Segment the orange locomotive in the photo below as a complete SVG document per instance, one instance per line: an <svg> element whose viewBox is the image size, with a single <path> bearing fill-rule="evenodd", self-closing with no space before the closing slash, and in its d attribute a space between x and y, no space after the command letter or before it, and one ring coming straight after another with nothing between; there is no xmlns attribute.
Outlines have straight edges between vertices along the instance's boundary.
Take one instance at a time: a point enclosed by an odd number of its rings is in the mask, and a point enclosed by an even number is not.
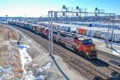
<svg viewBox="0 0 120 80"><path fill-rule="evenodd" d="M95 49L95 44L91 41L93 40L87 37L81 36L78 37L75 37L74 39L74 43L77 45L73 48L77 51L75 52L79 52L80 54L89 58L96 58L97 57L97 53Z"/></svg>
<svg viewBox="0 0 120 80"><path fill-rule="evenodd" d="M91 41L93 40L87 37L75 34L68 33L64 32L53 31L53 40L57 43L61 44L63 46L75 51L76 53L84 56L90 59L96 58L97 57L97 53L95 49L95 44ZM54 32L55 34L57 36L54 36ZM57 32L59 33L56 33Z"/></svg>

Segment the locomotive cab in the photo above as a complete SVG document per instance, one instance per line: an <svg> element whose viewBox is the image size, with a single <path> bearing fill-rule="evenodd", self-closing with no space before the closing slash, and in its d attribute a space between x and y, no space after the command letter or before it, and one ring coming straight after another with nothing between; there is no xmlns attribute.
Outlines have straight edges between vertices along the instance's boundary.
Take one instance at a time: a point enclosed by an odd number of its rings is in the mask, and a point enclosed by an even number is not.
<svg viewBox="0 0 120 80"><path fill-rule="evenodd" d="M91 41L93 40L89 38L82 38L84 37L78 39L79 43L79 49L78 49L80 53L81 51L81 54L91 59L92 58L96 58L97 56L95 48L95 44Z"/></svg>
<svg viewBox="0 0 120 80"><path fill-rule="evenodd" d="M90 58L96 58L96 55L95 44L93 44L92 39L84 39L82 42L81 46L82 50L87 57Z"/></svg>
<svg viewBox="0 0 120 80"><path fill-rule="evenodd" d="M60 31L54 30L53 31L53 40L54 42L59 44L60 42Z"/></svg>

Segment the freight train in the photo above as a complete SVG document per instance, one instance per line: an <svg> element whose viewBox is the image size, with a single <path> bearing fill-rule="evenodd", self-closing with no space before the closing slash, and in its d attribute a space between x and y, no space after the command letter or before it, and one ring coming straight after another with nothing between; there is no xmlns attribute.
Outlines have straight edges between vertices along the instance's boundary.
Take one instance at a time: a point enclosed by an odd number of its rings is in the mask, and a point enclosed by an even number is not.
<svg viewBox="0 0 120 80"><path fill-rule="evenodd" d="M78 34L66 32L64 31L60 31L56 29L53 29L53 41L58 44L63 46L64 47L65 47L75 52L76 54L84 56L90 59L98 58L97 57L97 53L95 48L95 44L91 41L93 40L89 38ZM8 24L20 27L28 30L38 34L47 39L49 38L49 28L44 26L45 25L37 25L28 23L18 22L17 22L12 21L8 22Z"/></svg>

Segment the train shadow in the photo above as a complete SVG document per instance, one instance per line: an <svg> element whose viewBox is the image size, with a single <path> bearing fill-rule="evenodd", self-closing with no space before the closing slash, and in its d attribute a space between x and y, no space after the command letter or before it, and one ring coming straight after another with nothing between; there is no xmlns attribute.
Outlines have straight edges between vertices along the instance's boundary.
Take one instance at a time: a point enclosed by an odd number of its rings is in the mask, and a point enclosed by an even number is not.
<svg viewBox="0 0 120 80"><path fill-rule="evenodd" d="M98 67L108 67L110 65L104 61L97 58L93 59L89 59L85 56L78 53L76 53L72 50L68 48L64 47L66 49L72 52L74 52L72 53L78 55L78 56L83 58L88 61L94 65ZM63 46L62 45L62 47L63 47Z"/></svg>
<svg viewBox="0 0 120 80"><path fill-rule="evenodd" d="M89 61L93 64L98 67L108 67L109 65L109 64L97 58L96 59L90 60ZM88 60L88 59L87 58L87 60Z"/></svg>
<svg viewBox="0 0 120 80"><path fill-rule="evenodd" d="M74 53L73 54L79 55L78 56L83 58L88 61L94 65L98 67L108 67L110 65L104 61L97 58L93 59L89 59L85 56L80 54L81 53L76 53L72 50L68 48L66 48L66 47L61 45L61 46L70 51Z"/></svg>

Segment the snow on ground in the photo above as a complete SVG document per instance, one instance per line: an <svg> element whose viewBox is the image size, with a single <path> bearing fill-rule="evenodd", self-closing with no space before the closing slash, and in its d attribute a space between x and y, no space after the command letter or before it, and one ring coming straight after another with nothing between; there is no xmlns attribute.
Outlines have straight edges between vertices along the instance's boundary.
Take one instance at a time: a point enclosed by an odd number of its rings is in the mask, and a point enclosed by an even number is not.
<svg viewBox="0 0 120 80"><path fill-rule="evenodd" d="M18 45L18 48L20 53L22 65L22 67L24 71L23 76L24 76L24 80L42 80L46 77L42 75L40 75L36 77L34 76L32 71L26 71L25 69L25 65L30 63L32 60L27 51L28 50L26 49L31 47L27 45ZM49 69L51 65L51 62L48 62L50 63L46 63L48 64L46 65L41 68L40 67L36 69L36 73L40 73L44 70L42 69ZM33 66L33 67L37 65L38 64L35 64L31 66Z"/></svg>
<svg viewBox="0 0 120 80"><path fill-rule="evenodd" d="M18 45L18 47L20 54L22 65L23 70L24 69L24 74L26 74L26 72L24 68L25 67L25 64L27 64L32 61L31 57L29 55L26 50L28 49L26 48L31 48L29 46L25 45Z"/></svg>
<svg viewBox="0 0 120 80"><path fill-rule="evenodd" d="M14 76L10 76L13 74L12 69L12 67L8 65L9 66L4 67L0 66L0 80L2 80L6 79L6 80L10 79L14 78ZM10 78L10 77L11 77L12 78Z"/></svg>
<svg viewBox="0 0 120 80"><path fill-rule="evenodd" d="M18 45L18 47L20 54L22 65L22 67L24 71L23 76L24 76L24 80L34 80L35 78L33 75L32 71L27 72L25 69L25 65L31 62L32 60L30 56L29 55L26 50L28 49L26 48L31 48L27 45Z"/></svg>
<svg viewBox="0 0 120 80"><path fill-rule="evenodd" d="M42 75L41 75L37 77L36 80L44 80L46 78Z"/></svg>
<svg viewBox="0 0 120 80"><path fill-rule="evenodd" d="M51 62L49 62L45 67L44 65L43 69L49 69L51 65Z"/></svg>
<svg viewBox="0 0 120 80"><path fill-rule="evenodd" d="M112 50L112 54L116 55L120 57L120 50L114 49Z"/></svg>
<svg viewBox="0 0 120 80"><path fill-rule="evenodd" d="M36 72L39 73L43 72L43 69L39 67L39 68L36 69Z"/></svg>
<svg viewBox="0 0 120 80"><path fill-rule="evenodd" d="M105 44L105 41L101 39L93 38L92 39L93 41L100 42ZM113 45L117 47L120 47L120 43L118 43L112 42ZM110 45L110 42L109 43Z"/></svg>
<svg viewBox="0 0 120 80"><path fill-rule="evenodd" d="M110 48L111 44L110 43L108 44L109 48L107 47L105 41L100 39L94 38L92 38L93 40L96 44L96 48L102 51L104 51L110 54L120 57L120 43L114 43L113 41L112 48Z"/></svg>
<svg viewBox="0 0 120 80"><path fill-rule="evenodd" d="M44 80L44 79L47 80L64 80L64 78L58 70L54 64L50 59L49 56L45 55L41 55L43 56L38 56L37 58L33 59L32 63L29 65L31 70L32 70L37 78L35 79L38 79L42 77L43 79ZM60 57L54 55L55 58L58 64L63 71L69 78L71 80L88 80L86 79L79 74L71 68L70 67L70 66L65 63L64 62Z"/></svg>
<svg viewBox="0 0 120 80"><path fill-rule="evenodd" d="M35 76L34 78L33 73L32 71L27 72L29 73L22 75L24 76L24 80L35 80Z"/></svg>
<svg viewBox="0 0 120 80"><path fill-rule="evenodd" d="M44 71L46 69L50 69L51 63L50 61L48 64L47 62L47 65L41 68L40 67L36 69L36 73L42 73L44 68ZM39 77L38 75L36 79L41 80L39 79L44 80L45 79L45 75L39 75Z"/></svg>

